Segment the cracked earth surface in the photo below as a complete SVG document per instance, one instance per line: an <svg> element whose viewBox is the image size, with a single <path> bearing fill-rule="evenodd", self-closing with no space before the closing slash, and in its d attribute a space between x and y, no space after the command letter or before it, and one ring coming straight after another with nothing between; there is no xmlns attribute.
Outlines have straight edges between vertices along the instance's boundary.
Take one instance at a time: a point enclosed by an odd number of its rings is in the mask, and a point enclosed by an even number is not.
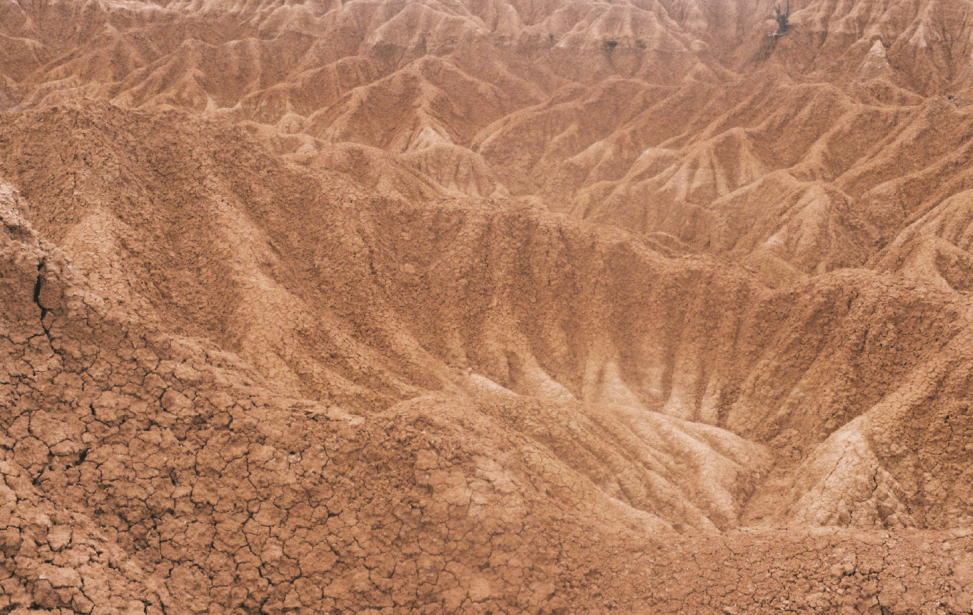
<svg viewBox="0 0 973 615"><path fill-rule="evenodd" d="M777 37L768 0L152 0L0 0L0 614L365 613L973 613L973 69L973 7L968 0L793 0L788 33Z"/></svg>
<svg viewBox="0 0 973 615"><path fill-rule="evenodd" d="M545 419L546 403L520 401L507 394L477 399L440 393L418 397L360 417L336 406L289 397L240 359L204 341L173 335L133 320L95 294L62 251L41 239L17 210L25 203L6 187L2 215L3 345L2 484L0 490L1 608L11 612L145 613L212 612L568 612L618 609L651 612L746 612L757 608L829 612L968 612L973 598L973 538L968 531L739 530L678 534L667 520L690 519L684 505L639 508L636 494L611 496L584 461L558 451L571 440ZM553 409L575 434L598 427L596 415L565 402Z"/></svg>

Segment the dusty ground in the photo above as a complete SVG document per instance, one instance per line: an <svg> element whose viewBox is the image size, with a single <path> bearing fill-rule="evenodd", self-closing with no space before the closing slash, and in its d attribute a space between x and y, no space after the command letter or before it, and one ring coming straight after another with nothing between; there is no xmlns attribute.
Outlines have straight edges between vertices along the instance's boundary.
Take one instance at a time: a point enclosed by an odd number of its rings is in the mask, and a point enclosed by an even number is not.
<svg viewBox="0 0 973 615"><path fill-rule="evenodd" d="M98 2L11 2L0 10L0 613L376 612L973 613L973 257L971 4L936 0L793 1L790 33L773 38L772 3L731 0L578 2Z"/></svg>

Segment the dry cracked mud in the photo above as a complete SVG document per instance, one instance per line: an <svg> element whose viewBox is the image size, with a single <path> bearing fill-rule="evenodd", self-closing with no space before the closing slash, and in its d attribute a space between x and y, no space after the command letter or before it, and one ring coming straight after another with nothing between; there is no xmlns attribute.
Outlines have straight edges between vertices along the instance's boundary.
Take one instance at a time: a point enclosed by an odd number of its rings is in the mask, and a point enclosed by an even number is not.
<svg viewBox="0 0 973 615"><path fill-rule="evenodd" d="M12 0L0 11L0 613L907 613L973 613L973 173L973 5L966 0L792 0L789 33L779 37L766 0L357 0L156 2Z"/></svg>

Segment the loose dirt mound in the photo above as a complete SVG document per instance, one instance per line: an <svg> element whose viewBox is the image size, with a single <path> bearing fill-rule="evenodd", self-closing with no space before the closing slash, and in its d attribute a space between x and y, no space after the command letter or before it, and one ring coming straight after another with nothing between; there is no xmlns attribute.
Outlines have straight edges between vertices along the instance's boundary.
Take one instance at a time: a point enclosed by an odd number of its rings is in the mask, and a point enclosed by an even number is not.
<svg viewBox="0 0 973 615"><path fill-rule="evenodd" d="M367 2L306 3L13 3L0 12L0 611L123 612L837 612L969 612L973 605L973 411L973 326L968 97L970 23L964 8L935 2L793 2L791 34L773 38L767 2Z"/></svg>

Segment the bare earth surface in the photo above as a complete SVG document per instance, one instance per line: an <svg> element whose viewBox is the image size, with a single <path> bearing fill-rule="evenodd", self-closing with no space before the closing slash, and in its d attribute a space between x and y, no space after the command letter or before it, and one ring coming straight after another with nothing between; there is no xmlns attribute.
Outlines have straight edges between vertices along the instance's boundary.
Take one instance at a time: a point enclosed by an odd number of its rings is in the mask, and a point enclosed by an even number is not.
<svg viewBox="0 0 973 615"><path fill-rule="evenodd" d="M0 0L0 613L772 613L973 613L973 3L969 0L792 0L789 32L780 37L765 0L332 0L282 1Z"/></svg>

